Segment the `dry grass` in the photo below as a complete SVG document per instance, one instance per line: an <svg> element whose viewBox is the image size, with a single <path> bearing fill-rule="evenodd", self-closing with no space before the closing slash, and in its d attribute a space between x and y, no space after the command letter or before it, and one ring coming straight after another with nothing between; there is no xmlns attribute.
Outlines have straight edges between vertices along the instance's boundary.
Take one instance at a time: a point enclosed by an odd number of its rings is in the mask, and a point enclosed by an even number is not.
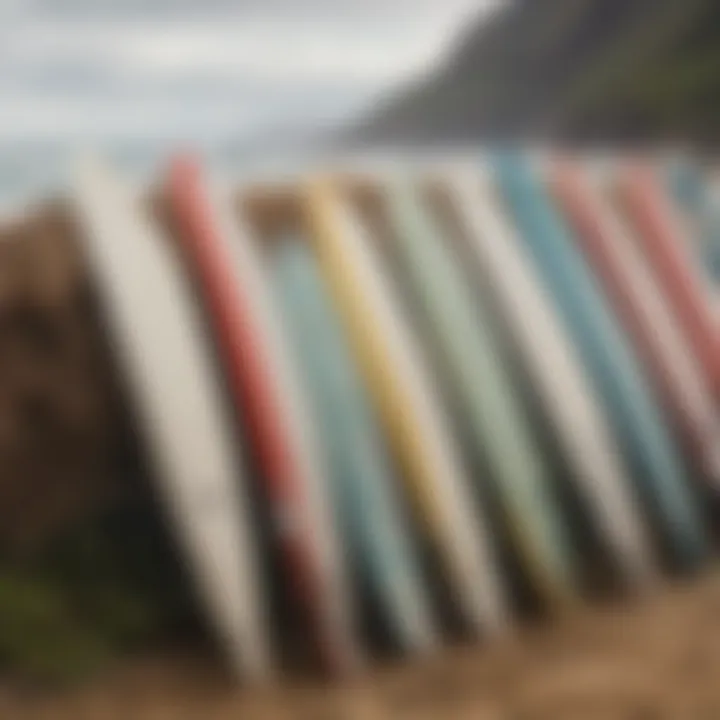
<svg viewBox="0 0 720 720"><path fill-rule="evenodd" d="M0 694L0 717L15 720L162 720L225 720L275 720L282 717L303 720L384 720L450 718L481 720L622 720L699 720L720 718L720 576L714 575L689 587L681 587L616 608L593 608L552 623L537 624L482 649L457 649L429 662L394 667L367 674L340 688L295 682L260 691L235 691L212 664L186 658L150 659L117 669L88 687L62 695L33 695L6 687Z"/></svg>

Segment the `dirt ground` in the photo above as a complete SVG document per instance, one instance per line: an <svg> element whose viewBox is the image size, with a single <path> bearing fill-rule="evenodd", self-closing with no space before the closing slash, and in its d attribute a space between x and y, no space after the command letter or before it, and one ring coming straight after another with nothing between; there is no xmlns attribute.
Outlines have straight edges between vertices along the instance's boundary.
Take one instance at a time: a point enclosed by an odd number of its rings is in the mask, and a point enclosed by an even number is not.
<svg viewBox="0 0 720 720"><path fill-rule="evenodd" d="M720 718L720 574L716 573L689 586L667 589L652 597L625 602L617 606L582 609L572 616L527 627L482 648L455 649L432 660L367 671L342 687L283 680L264 690L236 690L213 663L186 658L148 658L111 671L87 687L60 694L41 694L5 687L0 690L0 717L15 720L223 720L236 717L245 720L388 720L444 718L482 720L707 720Z"/></svg>

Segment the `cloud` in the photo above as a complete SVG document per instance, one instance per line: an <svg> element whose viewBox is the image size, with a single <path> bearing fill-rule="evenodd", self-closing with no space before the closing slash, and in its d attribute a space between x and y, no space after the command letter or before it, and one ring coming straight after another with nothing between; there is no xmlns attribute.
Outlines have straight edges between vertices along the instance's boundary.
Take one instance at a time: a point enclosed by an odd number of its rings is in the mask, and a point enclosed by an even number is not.
<svg viewBox="0 0 720 720"><path fill-rule="evenodd" d="M222 17L226 19L232 16L242 18L303 19L310 20L336 17L348 19L369 18L379 19L412 17L420 15L458 15L462 12L485 5L487 0L370 0L202 0L126 0L120 3L115 0L4 0L25 7L29 15L59 18L143 18L201 18Z"/></svg>
<svg viewBox="0 0 720 720"><path fill-rule="evenodd" d="M328 82L340 80L361 84L382 84L404 76L437 59L449 39L435 24L421 20L397 25L368 23L360 24L327 19L321 22L273 21L265 19L252 21L147 23L55 22L35 23L18 28L7 40L2 51L6 64L16 67L58 64L88 64L118 73L155 77L159 80L188 73L254 77L266 82L295 80Z"/></svg>
<svg viewBox="0 0 720 720"><path fill-rule="evenodd" d="M488 5L480 0L269 0L243 1L126 0L122 3L105 0L0 0L5 16L0 21L0 138L104 138L234 136L263 126L328 122L349 115L374 96L437 61L446 49L453 33L466 14Z"/></svg>
<svg viewBox="0 0 720 720"><path fill-rule="evenodd" d="M273 118L273 107L257 108L236 103L207 105L189 102L182 98L157 100L149 99L142 103L135 103L109 98L50 96L34 96L30 95L8 103L0 104L0 138L6 142L12 140L54 140L61 139L92 142L101 141L151 139L171 141L175 140L202 139L206 137L229 137L258 128Z"/></svg>

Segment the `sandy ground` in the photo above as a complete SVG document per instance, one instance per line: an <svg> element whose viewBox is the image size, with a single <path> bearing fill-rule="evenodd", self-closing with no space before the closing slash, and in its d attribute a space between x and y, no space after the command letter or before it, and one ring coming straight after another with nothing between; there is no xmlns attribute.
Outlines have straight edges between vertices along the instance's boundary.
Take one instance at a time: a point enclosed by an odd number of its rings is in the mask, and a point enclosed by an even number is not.
<svg viewBox="0 0 720 720"><path fill-rule="evenodd" d="M668 589L655 596L613 607L584 609L561 619L533 624L482 648L455 649L432 660L369 671L343 687L285 680L265 690L236 690L213 664L185 658L142 660L112 671L89 686L61 694L36 694L7 687L0 690L0 717L15 720L33 719L64 720L212 720L216 719L271 720L290 718L301 720L386 720L449 718L480 720L700 720L720 718L720 573L715 574L690 586Z"/></svg>

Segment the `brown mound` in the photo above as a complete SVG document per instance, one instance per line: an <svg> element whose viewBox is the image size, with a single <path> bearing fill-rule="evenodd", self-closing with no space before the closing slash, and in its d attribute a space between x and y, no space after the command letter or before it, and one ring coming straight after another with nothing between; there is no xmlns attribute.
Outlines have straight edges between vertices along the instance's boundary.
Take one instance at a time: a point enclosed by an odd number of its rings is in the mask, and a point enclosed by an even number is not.
<svg viewBox="0 0 720 720"><path fill-rule="evenodd" d="M117 385L90 288L77 233L68 211L59 203L38 209L0 230L0 469L0 549L20 549L40 542L64 524L70 523L108 501L119 489L118 460L126 430Z"/></svg>

